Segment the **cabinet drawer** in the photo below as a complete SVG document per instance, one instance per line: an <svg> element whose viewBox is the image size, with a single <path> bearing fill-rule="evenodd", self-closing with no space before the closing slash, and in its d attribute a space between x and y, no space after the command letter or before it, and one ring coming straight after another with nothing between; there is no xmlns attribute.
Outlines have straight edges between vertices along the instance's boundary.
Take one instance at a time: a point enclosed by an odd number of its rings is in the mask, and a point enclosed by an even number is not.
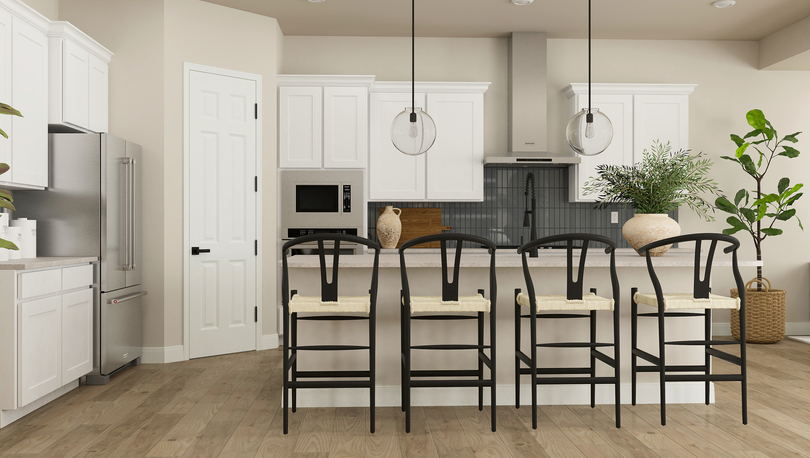
<svg viewBox="0 0 810 458"><path fill-rule="evenodd" d="M18 299L22 299L58 292L62 290L62 269L47 270L32 272L22 273L18 275Z"/></svg>
<svg viewBox="0 0 810 458"><path fill-rule="evenodd" d="M68 290L83 287L87 287L93 285L93 265L84 265L82 266L70 267L62 269L62 290Z"/></svg>

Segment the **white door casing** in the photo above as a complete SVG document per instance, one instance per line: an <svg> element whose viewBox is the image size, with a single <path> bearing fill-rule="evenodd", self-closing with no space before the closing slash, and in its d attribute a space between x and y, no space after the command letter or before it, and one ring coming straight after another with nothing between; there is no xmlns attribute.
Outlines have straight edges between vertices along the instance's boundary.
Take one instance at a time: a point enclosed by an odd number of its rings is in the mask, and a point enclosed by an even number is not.
<svg viewBox="0 0 810 458"><path fill-rule="evenodd" d="M187 247L197 247L211 251L193 256L187 251L188 267L186 271L188 290L188 356L193 358L252 350L257 349L257 276L257 194L254 184L257 174L258 121L253 110L258 99L259 81L189 68L187 64L187 171L188 175L187 214Z"/></svg>

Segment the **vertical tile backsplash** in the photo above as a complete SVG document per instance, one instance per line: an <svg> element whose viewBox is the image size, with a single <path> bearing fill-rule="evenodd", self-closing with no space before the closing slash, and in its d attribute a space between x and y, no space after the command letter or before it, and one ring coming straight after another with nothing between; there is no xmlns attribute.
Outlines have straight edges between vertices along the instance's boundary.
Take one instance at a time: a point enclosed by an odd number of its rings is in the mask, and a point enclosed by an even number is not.
<svg viewBox="0 0 810 458"><path fill-rule="evenodd" d="M603 210L594 210L594 203L571 203L568 199L568 169L564 167L529 167L484 168L484 202L369 202L368 207L368 237L376 241L376 220L379 215L379 208L389 205L400 208L419 208L429 207L442 209L442 225L454 227L453 231L477 235L490 239L498 245L518 245L529 240L529 227L523 227L524 211L527 205L524 193L526 178L530 171L534 174L536 185L537 215L536 224L538 237L567 233L584 232L599 234L613 239L621 247L630 247L621 234L621 227L634 213L632 208L613 205ZM610 216L612 211L619 211L619 224L611 224ZM677 210L669 215L677 220Z"/></svg>

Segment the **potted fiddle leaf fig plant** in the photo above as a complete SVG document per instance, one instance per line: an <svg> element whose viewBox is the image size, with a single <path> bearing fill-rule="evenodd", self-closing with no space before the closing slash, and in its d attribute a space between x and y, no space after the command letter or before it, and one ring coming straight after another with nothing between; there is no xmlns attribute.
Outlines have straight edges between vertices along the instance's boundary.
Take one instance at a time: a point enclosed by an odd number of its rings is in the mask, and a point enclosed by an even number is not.
<svg viewBox="0 0 810 458"><path fill-rule="evenodd" d="M11 210L15 210L11 193L6 190L0 189L0 207L6 208ZM0 103L0 114L22 117L22 115L19 111L4 103ZM15 250L19 249L13 242L4 239L0 236L0 248ZM0 163L0 175L6 173L11 167L5 163ZM8 137L7 133L0 129L0 134L7 139ZM5 228L0 228L0 231L5 231Z"/></svg>
<svg viewBox="0 0 810 458"><path fill-rule="evenodd" d="M729 137L736 145L735 155L721 157L737 164L743 172L752 178L756 185L755 189L739 189L732 200L725 196L718 197L715 203L717 208L732 215L725 220L731 227L724 229L723 233L731 235L741 231L750 235L754 244L758 261L762 260L762 244L766 239L784 234L782 229L776 226L795 218L799 227L803 230L802 222L796 214L795 203L803 196L801 183L792 184L788 177L780 178L773 193L763 190L764 179L774 159L778 157L795 158L801 153L791 145L797 143L800 131L779 138L777 131L758 108L746 113L747 122L754 129L743 136L733 134ZM774 343L783 339L785 331L785 290L770 289L770 282L762 274L762 266L757 266L757 276L746 284L746 341L756 343ZM732 335L739 340L739 313L732 310L731 321ZM756 289L748 289L753 282L757 284ZM736 297L737 291L732 289L732 295Z"/></svg>
<svg viewBox="0 0 810 458"><path fill-rule="evenodd" d="M644 149L642 161L631 165L617 165L601 164L596 167L596 177L590 177L583 187L584 194L597 194L597 209L602 209L613 203L632 206L636 214L623 225L622 234L636 251L650 243L680 234L680 225L667 214L682 205L686 205L706 221L713 221L714 217L708 213L714 206L700 194L718 194L716 182L707 176L712 163L700 153L691 156L687 150L672 151L669 143L664 144L656 140L650 150ZM662 256L671 246L662 246L649 251L651 256Z"/></svg>

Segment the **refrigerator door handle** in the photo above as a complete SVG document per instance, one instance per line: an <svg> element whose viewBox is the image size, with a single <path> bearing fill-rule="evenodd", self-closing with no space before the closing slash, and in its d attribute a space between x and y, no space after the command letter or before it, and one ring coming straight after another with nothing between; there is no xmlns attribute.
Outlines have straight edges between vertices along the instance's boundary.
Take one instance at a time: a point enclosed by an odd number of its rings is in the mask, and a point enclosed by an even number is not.
<svg viewBox="0 0 810 458"><path fill-rule="evenodd" d="M125 253L122 267L124 271L129 271L133 270L133 232L133 219L134 207L133 203L134 195L133 159L126 157L122 159L125 169L125 177L124 181L125 195L124 211L125 215L124 230L124 247Z"/></svg>
<svg viewBox="0 0 810 458"><path fill-rule="evenodd" d="M129 164L130 170L129 193L129 221L130 225L129 230L129 246L130 250L128 260L129 270L133 272L136 268L135 261L135 229L136 219L135 214L136 184L136 161L134 158L130 158Z"/></svg>
<svg viewBox="0 0 810 458"><path fill-rule="evenodd" d="M141 292L119 298L111 299L107 302L110 304L117 304L138 298L147 295L147 291L143 291Z"/></svg>

